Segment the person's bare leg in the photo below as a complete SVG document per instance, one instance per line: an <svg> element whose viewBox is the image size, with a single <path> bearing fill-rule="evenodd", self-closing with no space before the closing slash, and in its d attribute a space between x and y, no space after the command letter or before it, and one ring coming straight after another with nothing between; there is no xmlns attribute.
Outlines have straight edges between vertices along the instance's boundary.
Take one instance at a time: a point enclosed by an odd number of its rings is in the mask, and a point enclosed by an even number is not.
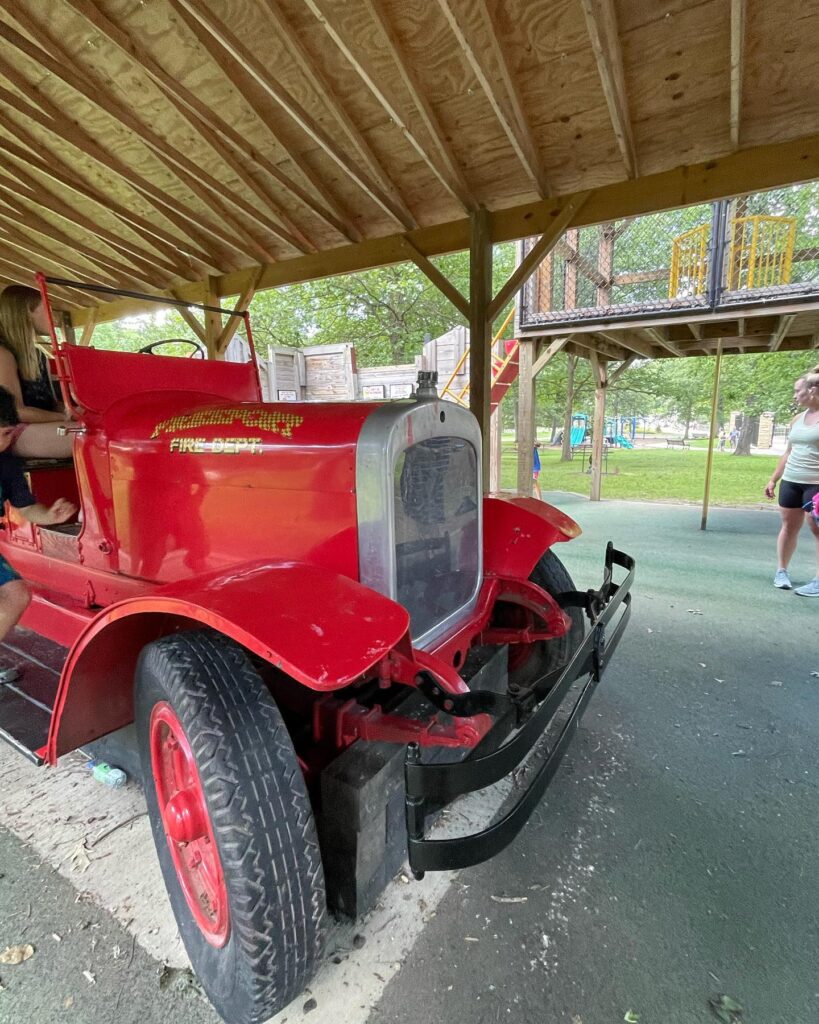
<svg viewBox="0 0 819 1024"><path fill-rule="evenodd" d="M534 495L537 499L542 500L542 494L538 479L533 479L533 487Z"/></svg>
<svg viewBox="0 0 819 1024"><path fill-rule="evenodd" d="M73 454L73 433L62 436L57 433L57 429L60 423L46 423L28 424L12 448L14 454L24 458L70 458Z"/></svg>
<svg viewBox="0 0 819 1024"><path fill-rule="evenodd" d="M805 515L801 509L780 508L782 524L777 540L778 569L787 569L796 548L799 533Z"/></svg>
<svg viewBox="0 0 819 1024"><path fill-rule="evenodd" d="M31 598L30 591L26 583L21 580L12 580L0 587L0 643L4 639L19 620L30 603ZM10 682L19 677L19 669L0 660L0 684Z"/></svg>

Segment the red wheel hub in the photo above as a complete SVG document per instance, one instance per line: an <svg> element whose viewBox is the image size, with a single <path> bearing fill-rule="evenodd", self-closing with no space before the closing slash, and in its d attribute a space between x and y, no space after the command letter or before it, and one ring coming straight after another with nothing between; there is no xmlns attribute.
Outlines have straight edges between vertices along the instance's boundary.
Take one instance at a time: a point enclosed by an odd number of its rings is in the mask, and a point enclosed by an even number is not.
<svg viewBox="0 0 819 1024"><path fill-rule="evenodd" d="M230 928L227 889L204 793L189 742L175 713L166 701L153 706L150 723L150 742L152 771L162 823L180 886L193 917L208 942L218 948L226 943Z"/></svg>

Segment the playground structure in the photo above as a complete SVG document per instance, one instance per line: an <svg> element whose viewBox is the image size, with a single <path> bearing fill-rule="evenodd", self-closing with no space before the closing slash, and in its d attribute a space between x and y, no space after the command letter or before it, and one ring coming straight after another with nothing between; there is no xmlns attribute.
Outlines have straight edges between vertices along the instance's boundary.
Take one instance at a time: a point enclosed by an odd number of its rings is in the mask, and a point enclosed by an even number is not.
<svg viewBox="0 0 819 1024"><path fill-rule="evenodd" d="M526 285L519 318L522 330L607 321L638 323L642 318L716 314L736 309L752 314L754 305L764 303L768 313L773 303L803 302L819 298L819 233L814 214L819 188L815 182L567 231Z"/></svg>

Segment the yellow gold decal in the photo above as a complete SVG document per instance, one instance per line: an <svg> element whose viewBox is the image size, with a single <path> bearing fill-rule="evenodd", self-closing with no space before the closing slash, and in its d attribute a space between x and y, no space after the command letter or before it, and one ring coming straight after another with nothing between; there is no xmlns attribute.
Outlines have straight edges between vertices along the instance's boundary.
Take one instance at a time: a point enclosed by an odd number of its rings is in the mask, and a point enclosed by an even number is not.
<svg viewBox="0 0 819 1024"><path fill-rule="evenodd" d="M237 421L243 426L258 429L290 438L294 429L302 424L303 417L289 412L267 409L239 407L208 409L176 416L158 423L151 436L155 438L161 435L197 427L221 425L230 425Z"/></svg>
<svg viewBox="0 0 819 1024"><path fill-rule="evenodd" d="M262 437L225 438L183 437L175 437L170 440L169 449L170 453L213 454L262 454Z"/></svg>

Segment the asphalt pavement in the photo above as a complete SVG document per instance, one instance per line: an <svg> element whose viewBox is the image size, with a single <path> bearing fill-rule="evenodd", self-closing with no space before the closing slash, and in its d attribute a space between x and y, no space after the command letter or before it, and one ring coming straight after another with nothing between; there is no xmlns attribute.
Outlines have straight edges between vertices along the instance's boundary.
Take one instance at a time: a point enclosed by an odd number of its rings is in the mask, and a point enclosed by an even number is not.
<svg viewBox="0 0 819 1024"><path fill-rule="evenodd" d="M276 1020L334 1019L347 1004L363 970L379 980L355 1009L362 1024L449 1024L493 1022L608 1024L638 1017L640 1024L694 1024L716 1020L708 1001L725 994L742 1006L741 1024L815 1024L819 1019L819 885L816 878L819 759L819 603L771 587L778 518L773 510L712 509L707 533L699 531L699 507L607 501L593 505L577 495L544 495L580 521L585 534L558 550L581 590L599 583L607 538L638 559L632 622L546 799L513 845L486 865L452 875L433 900L425 883L400 881L376 918L359 926L366 953L380 941L387 949L365 967L336 942L329 951L334 973L315 1010L305 996ZM13 817L0 830L0 946L30 942L36 953L21 965L0 968L0 1024L150 1024L171 1019L198 1024L217 1020L183 973L164 977L134 927L83 894L83 876L72 877L55 857L34 854ZM811 540L805 532L792 569L801 582L813 574ZM420 919L417 938L401 945L405 919L393 906Z"/></svg>

